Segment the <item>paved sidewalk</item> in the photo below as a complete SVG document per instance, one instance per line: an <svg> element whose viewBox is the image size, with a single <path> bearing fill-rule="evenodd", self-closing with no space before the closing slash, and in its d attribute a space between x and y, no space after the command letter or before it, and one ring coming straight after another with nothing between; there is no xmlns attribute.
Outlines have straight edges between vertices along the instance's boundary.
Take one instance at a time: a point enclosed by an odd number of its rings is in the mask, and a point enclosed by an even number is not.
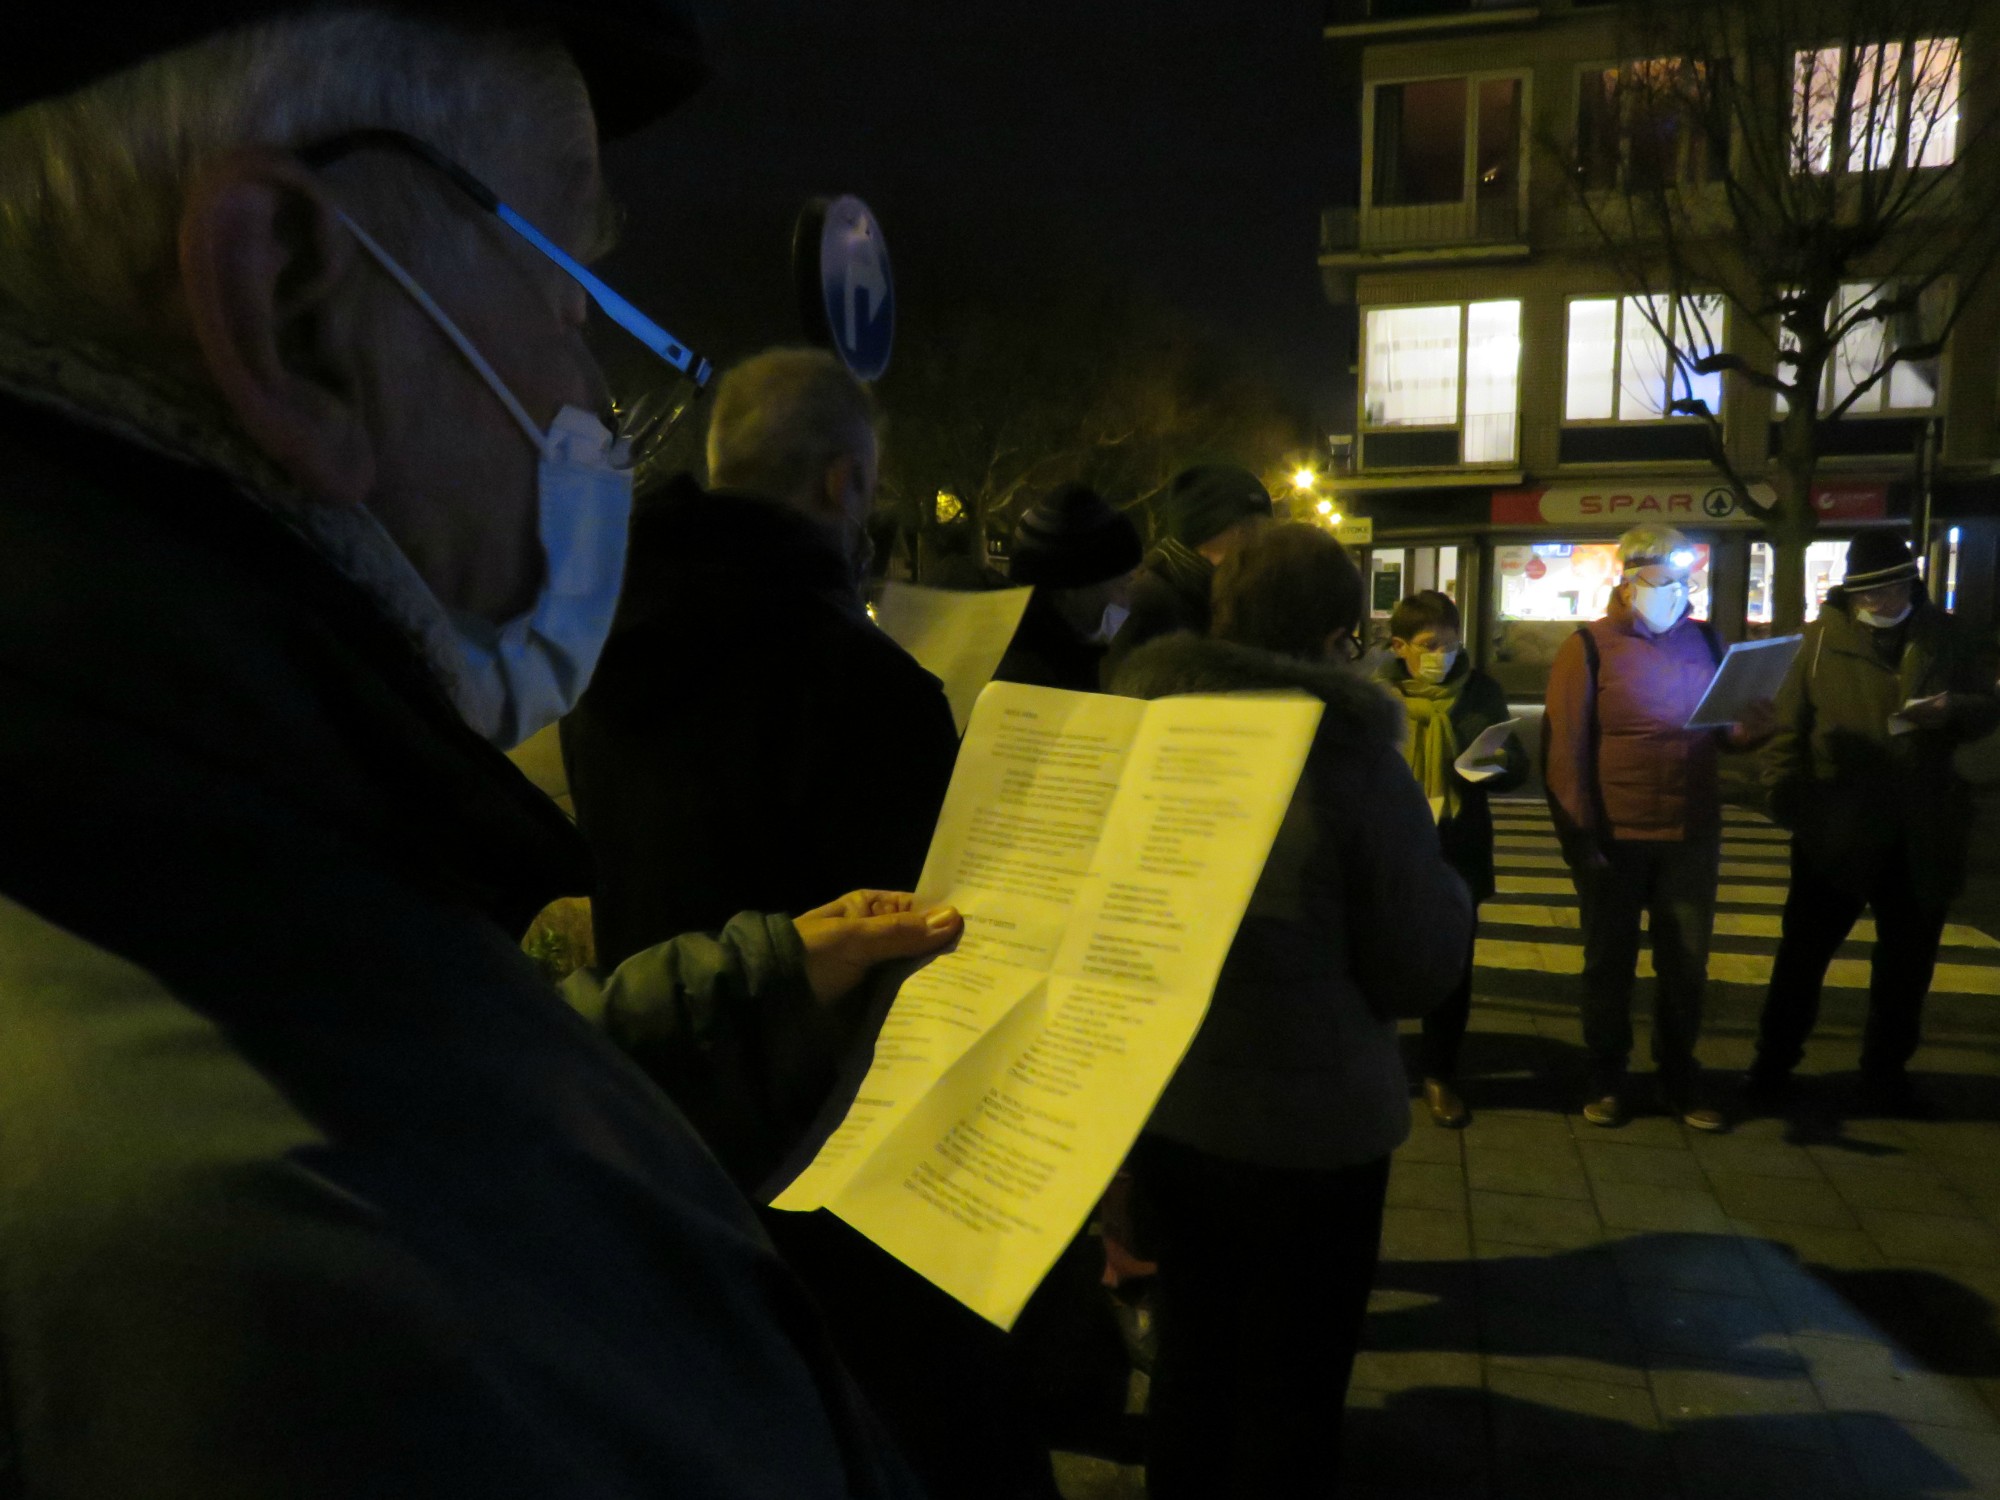
<svg viewBox="0 0 2000 1500"><path fill-rule="evenodd" d="M1937 995L1915 1069L1940 1112L1933 1121L1890 1121L1855 1112L1853 1074L1864 997L1850 972L1829 994L1792 1118L1743 1121L1727 1136L1700 1135L1657 1113L1605 1131L1581 1120L1582 1056L1574 984L1557 960L1563 919L1525 910L1483 929L1503 946L1484 948L1464 1069L1475 1120L1463 1134L1437 1130L1413 1104L1414 1132L1394 1163L1380 1272L1346 1419L1348 1490L1358 1500L1668 1500L1924 1500L1928 1497L2000 1496L2000 1005L1986 976L1996 964L1988 915L1975 899L1959 938L1957 993ZM1701 1055L1718 1074L1746 1065L1760 987L1756 972L1775 936L1750 923L1718 949L1738 953L1742 978L1717 984ZM1065 1460L1063 1487L1074 1500L1135 1500L1144 1493L1138 1470ZM1310 1264L1273 1265L1312 1295ZM1561 893L1519 890L1512 899L1561 906ZM1769 903L1744 899L1735 908L1751 915ZM1539 958L1504 944L1542 943ZM1634 1057L1648 1055L1643 1021ZM1524 806L1501 821L1530 821Z"/></svg>

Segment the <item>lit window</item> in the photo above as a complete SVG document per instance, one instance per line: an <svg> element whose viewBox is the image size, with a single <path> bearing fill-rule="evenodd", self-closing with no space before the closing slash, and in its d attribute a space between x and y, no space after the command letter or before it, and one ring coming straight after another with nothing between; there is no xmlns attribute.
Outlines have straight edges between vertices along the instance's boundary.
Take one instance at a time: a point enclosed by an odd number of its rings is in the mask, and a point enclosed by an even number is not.
<svg viewBox="0 0 2000 1500"><path fill-rule="evenodd" d="M1889 360L1892 352L1937 342L1948 314L1949 288L1934 282L1912 300L1890 283L1847 283L1826 310L1828 326L1837 327L1852 320L1827 362L1820 390L1819 409L1827 412L1852 399L1847 410L1858 414L1936 410L1940 400L1941 359L1935 356ZM1780 349L1795 351L1799 343L1789 329L1780 329ZM1790 409L1785 396L1775 396L1775 413L1781 417ZM1875 379L1888 363L1887 377Z"/></svg>
<svg viewBox="0 0 2000 1500"><path fill-rule="evenodd" d="M1693 364L1721 347L1724 310L1720 295L1704 294L1676 300L1665 295L1636 298L1578 298L1570 300L1565 389L1566 421L1652 421L1671 416L1674 402L1700 400L1710 413L1721 413L1722 379L1720 372L1696 373Z"/></svg>
<svg viewBox="0 0 2000 1500"><path fill-rule="evenodd" d="M1616 542L1547 542L1495 546L1494 559L1499 581L1498 620L1507 621L1588 621L1603 617L1622 574ZM1710 547L1699 543L1694 545L1696 560L1689 577L1689 612L1697 619L1708 619Z"/></svg>
<svg viewBox="0 0 2000 1500"><path fill-rule="evenodd" d="M1389 208L1463 203L1496 198L1511 199L1519 187L1522 150L1522 81L1519 77L1479 78L1457 77L1380 84L1373 89L1370 205Z"/></svg>
<svg viewBox="0 0 2000 1500"><path fill-rule="evenodd" d="M1955 160L1959 125L1959 44L1956 38L1929 38L1905 45L1893 43L1801 51L1796 54L1792 114L1792 154L1796 170L1825 174L1840 162L1847 171L1858 172L1895 167L1943 167Z"/></svg>
<svg viewBox="0 0 2000 1500"><path fill-rule="evenodd" d="M1461 463L1505 463L1515 459L1519 408L1520 304L1516 299L1427 307L1369 309L1366 314L1364 416L1370 428L1423 427L1462 427Z"/></svg>
<svg viewBox="0 0 2000 1500"><path fill-rule="evenodd" d="M1849 542L1845 540L1822 540L1808 543L1805 562L1805 620L1815 620L1822 609L1827 593L1845 577L1845 565ZM1747 618L1751 624L1769 627L1773 619L1774 568L1772 547L1764 541L1752 541L1750 554Z"/></svg>

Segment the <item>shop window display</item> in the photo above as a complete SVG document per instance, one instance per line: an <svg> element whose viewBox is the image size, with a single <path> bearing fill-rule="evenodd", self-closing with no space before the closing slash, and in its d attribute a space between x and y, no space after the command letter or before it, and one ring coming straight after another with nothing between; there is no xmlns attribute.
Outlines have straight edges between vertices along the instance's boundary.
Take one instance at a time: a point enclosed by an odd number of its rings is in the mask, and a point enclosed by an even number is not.
<svg viewBox="0 0 2000 1500"><path fill-rule="evenodd" d="M1565 639L1580 625L1603 617L1620 576L1616 542L1552 542L1495 546L1494 565L1498 588L1494 651L1496 661L1546 668ZM1710 594L1710 547L1696 543L1696 564L1690 576L1690 611L1698 618L1708 618Z"/></svg>

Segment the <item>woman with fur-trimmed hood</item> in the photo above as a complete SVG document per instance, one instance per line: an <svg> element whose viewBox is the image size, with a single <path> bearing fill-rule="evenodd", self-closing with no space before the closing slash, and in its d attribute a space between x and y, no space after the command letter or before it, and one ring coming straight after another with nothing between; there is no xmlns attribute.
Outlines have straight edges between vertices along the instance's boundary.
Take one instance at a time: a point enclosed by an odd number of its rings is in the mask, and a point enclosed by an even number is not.
<svg viewBox="0 0 2000 1500"><path fill-rule="evenodd" d="M1323 1413L1340 1410L1374 1272L1390 1155L1409 1132L1408 1086L1398 1051L1396 1020L1425 1014L1460 980L1471 932L1471 904L1465 885L1444 861L1430 810L1399 749L1406 717L1397 700L1351 667L1363 591L1357 569L1335 538L1308 524L1273 526L1223 563L1215 581L1212 635L1171 635L1140 648L1116 672L1114 690L1145 699L1181 693L1305 691L1325 705L1316 739L1197 1036L1156 1107L1134 1156L1134 1178L1157 1241L1159 1348L1149 1404L1148 1492L1158 1500L1233 1494L1301 1494L1324 1488L1333 1460ZM1315 1266L1313 1294L1301 1299L1271 1265L1274 1245L1308 1246Z"/></svg>

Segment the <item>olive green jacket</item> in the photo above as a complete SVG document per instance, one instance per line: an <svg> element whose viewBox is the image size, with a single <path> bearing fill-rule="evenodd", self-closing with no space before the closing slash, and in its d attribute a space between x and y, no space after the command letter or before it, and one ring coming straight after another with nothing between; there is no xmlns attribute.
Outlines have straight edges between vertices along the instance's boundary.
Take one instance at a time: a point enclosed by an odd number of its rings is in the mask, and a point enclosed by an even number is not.
<svg viewBox="0 0 2000 1500"><path fill-rule="evenodd" d="M1851 873L1858 887L1878 861L1897 855L1907 860L1914 887L1927 902L1946 904L1962 887L1971 822L1971 789L1951 765L1954 749L2000 724L2000 701L1993 695L2000 662L1993 640L1926 602L1919 603L1906 625L1903 649L1894 664L1885 663L1871 646L1871 630L1852 619L1846 599L1836 590L1816 620L1805 627L1804 642L1775 701L1779 728L1762 750L1761 778L1774 820L1793 831L1797 854L1835 883ZM1905 702L1949 691L1962 699L1949 725L1892 734L1891 720Z"/></svg>

